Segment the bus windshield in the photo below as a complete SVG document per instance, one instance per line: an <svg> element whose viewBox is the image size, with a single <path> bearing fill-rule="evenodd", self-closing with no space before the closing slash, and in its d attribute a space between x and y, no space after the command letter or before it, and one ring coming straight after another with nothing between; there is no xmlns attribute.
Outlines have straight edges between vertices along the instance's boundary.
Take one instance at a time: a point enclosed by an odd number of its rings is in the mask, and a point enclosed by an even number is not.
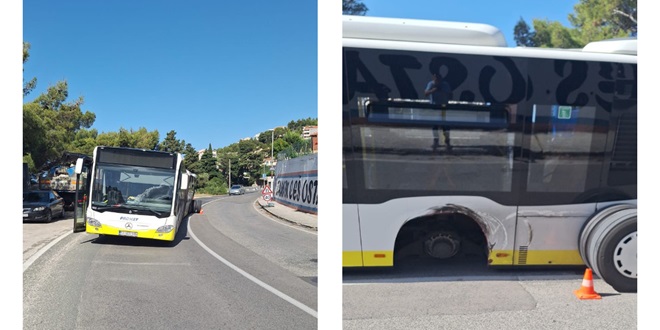
<svg viewBox="0 0 660 330"><path fill-rule="evenodd" d="M94 172L95 181L92 196L92 208L98 211L105 211L110 210L120 212L127 210L150 213L158 215L163 214L169 215L172 206L175 171L171 169L161 169L122 165L98 164Z"/></svg>

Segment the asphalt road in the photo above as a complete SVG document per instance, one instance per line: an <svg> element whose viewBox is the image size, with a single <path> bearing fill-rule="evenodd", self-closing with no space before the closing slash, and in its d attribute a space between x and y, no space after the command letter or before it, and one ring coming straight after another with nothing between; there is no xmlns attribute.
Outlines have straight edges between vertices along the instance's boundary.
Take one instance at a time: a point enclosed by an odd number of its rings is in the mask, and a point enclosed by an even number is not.
<svg viewBox="0 0 660 330"><path fill-rule="evenodd" d="M254 195L224 197L205 205L203 214L195 214L187 219L173 243L92 235L81 233L67 235L36 260L23 274L23 316L24 329L313 329L317 328L316 303L317 296L316 275L316 235L286 226L266 217L253 207ZM70 224L69 220L44 225Z"/></svg>
<svg viewBox="0 0 660 330"><path fill-rule="evenodd" d="M343 294L343 329L548 329L637 329L637 294L618 293L600 279L594 278L594 289L602 296L602 300L578 300L573 292L581 287L585 268L539 269L489 269L477 260L470 260L462 262L430 264L421 259L406 262L403 266L392 269L374 269L366 270L348 269L344 271Z"/></svg>

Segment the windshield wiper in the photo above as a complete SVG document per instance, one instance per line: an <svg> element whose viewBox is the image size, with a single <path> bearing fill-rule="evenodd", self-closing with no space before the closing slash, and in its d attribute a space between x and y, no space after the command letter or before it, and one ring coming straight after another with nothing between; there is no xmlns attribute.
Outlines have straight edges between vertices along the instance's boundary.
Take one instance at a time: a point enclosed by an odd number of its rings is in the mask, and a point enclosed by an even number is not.
<svg viewBox="0 0 660 330"><path fill-rule="evenodd" d="M115 204L117 205L99 206L92 206L92 209L99 211L113 210L117 210L122 209L120 210L139 211L146 211L150 212L159 217L161 217L164 213L160 212L144 206L138 205L137 205Z"/></svg>
<svg viewBox="0 0 660 330"><path fill-rule="evenodd" d="M130 205L130 207L128 206L124 206L125 208L137 210L142 211L148 211L154 214L159 217L163 215L163 213L144 206L138 205Z"/></svg>

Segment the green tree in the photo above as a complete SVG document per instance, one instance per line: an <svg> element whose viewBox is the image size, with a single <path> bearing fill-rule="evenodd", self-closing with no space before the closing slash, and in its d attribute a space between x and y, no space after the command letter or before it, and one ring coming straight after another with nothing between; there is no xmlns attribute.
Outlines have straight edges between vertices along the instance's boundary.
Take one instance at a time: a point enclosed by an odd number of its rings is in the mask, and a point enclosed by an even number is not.
<svg viewBox="0 0 660 330"><path fill-rule="evenodd" d="M30 82L24 83L23 92L23 97L27 96L36 86L37 82L36 76L29 81ZM31 46L28 42L23 42L23 64L24 66L30 56L29 54L29 50Z"/></svg>
<svg viewBox="0 0 660 330"><path fill-rule="evenodd" d="M278 139L276 140L275 140L273 148L274 150L274 156L277 160L277 155L283 151L291 147L291 145L283 139Z"/></svg>
<svg viewBox="0 0 660 330"><path fill-rule="evenodd" d="M574 7L575 12L567 16L573 28L564 27L560 22L537 19L533 20L534 31L530 32L526 22L521 18L514 28L514 38L518 46L529 46L565 48L581 48L590 42L613 38L637 35L637 0L581 0Z"/></svg>
<svg viewBox="0 0 660 330"><path fill-rule="evenodd" d="M303 139L301 136L301 134L293 131L289 131L283 136L284 142L285 140L288 144L293 145L299 143L303 141Z"/></svg>
<svg viewBox="0 0 660 330"><path fill-rule="evenodd" d="M227 194L228 190L227 186L227 182L226 182L219 177L214 178L207 181L204 187L201 192L208 194L217 195Z"/></svg>
<svg viewBox="0 0 660 330"><path fill-rule="evenodd" d="M165 139L158 145L158 149L162 151L181 153L183 153L186 146L185 141L181 141L176 138L176 133L173 129L166 134Z"/></svg>
<svg viewBox="0 0 660 330"><path fill-rule="evenodd" d="M97 141L98 133L96 129L80 129L76 134L74 140L70 146L68 151L76 153L80 153L92 156L94 148L97 146Z"/></svg>
<svg viewBox="0 0 660 330"><path fill-rule="evenodd" d="M535 32L531 31L529 25L525 22L522 16L514 28L514 39L517 46L532 47L537 46L534 40Z"/></svg>
<svg viewBox="0 0 660 330"><path fill-rule="evenodd" d="M579 41L576 30L573 30L565 27L556 21L540 20L535 19L533 22L535 30L534 41L538 46L542 47L565 48L580 48L586 45Z"/></svg>
<svg viewBox="0 0 660 330"><path fill-rule="evenodd" d="M361 1L353 0L343 0L342 9L344 15L365 15L368 10L367 6L363 3Z"/></svg>
<svg viewBox="0 0 660 330"><path fill-rule="evenodd" d="M184 158L183 162L185 167L190 171L194 173L198 173L199 169L199 159L197 151L194 148L190 143L188 143L183 151Z"/></svg>
<svg viewBox="0 0 660 330"><path fill-rule="evenodd" d="M582 0L574 7L575 13L568 16L569 21L579 32L578 38L581 43L585 44L589 42L594 41L618 37L624 37L637 34L637 0Z"/></svg>
<svg viewBox="0 0 660 330"><path fill-rule="evenodd" d="M84 102L82 96L72 102L67 102L68 94L68 85L66 81L61 81L52 86L48 87L46 91L31 101L24 103L23 108L23 154L35 168L40 168L49 161L57 159L72 146L78 132L91 127L95 120L95 114L81 109ZM23 93L24 97L31 93L36 87L37 79L33 78L23 85ZM31 45L27 42L23 42L23 64L25 65L29 58Z"/></svg>
<svg viewBox="0 0 660 330"><path fill-rule="evenodd" d="M23 109L23 154L30 154L36 166L40 166L51 160L57 159L67 150L74 140L76 133L81 129L91 127L95 119L95 114L87 111L83 112L80 108L84 102L82 96L73 102L66 102L68 95L68 86L66 81L60 81L53 86L49 87L46 92L40 95L32 101L24 104Z"/></svg>
<svg viewBox="0 0 660 330"><path fill-rule="evenodd" d="M122 127L118 132L106 132L99 134L96 139L97 145L104 146L135 148L151 150L155 149L159 140L159 134L157 130L149 132L146 128L142 127L136 131L132 129L126 129Z"/></svg>
<svg viewBox="0 0 660 330"><path fill-rule="evenodd" d="M287 128L291 131L294 131L300 134L303 132L303 128L306 126L317 126L318 124L318 119L314 118L309 118L308 116L308 118L295 121L291 121L287 124Z"/></svg>
<svg viewBox="0 0 660 330"><path fill-rule="evenodd" d="M241 140L238 144L238 150L239 154L238 161L236 168L237 178L238 182L246 186L254 184L262 171L262 167L264 156L268 154L265 150L264 144L254 140Z"/></svg>
<svg viewBox="0 0 660 330"><path fill-rule="evenodd" d="M209 173L209 179L212 179L216 177L219 177L219 173L217 163L218 163L216 157L213 156L213 149L210 143L209 146L202 155L199 164L199 169L201 173Z"/></svg>

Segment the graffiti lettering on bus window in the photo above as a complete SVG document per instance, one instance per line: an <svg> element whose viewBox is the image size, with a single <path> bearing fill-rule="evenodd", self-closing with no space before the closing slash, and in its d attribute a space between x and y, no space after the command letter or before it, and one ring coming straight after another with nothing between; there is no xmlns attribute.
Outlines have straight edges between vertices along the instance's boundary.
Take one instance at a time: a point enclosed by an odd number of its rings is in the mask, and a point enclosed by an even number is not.
<svg viewBox="0 0 660 330"><path fill-rule="evenodd" d="M424 66L416 56L400 54L382 54L378 56L378 62L384 68L370 67L362 59L359 51L351 50L345 52L345 80L347 95L346 101L353 99L356 93L374 94L378 99L385 99L393 97L408 99L420 99L420 85L415 83L414 77L436 73L442 75L442 80L448 83L451 90L462 89L458 97L458 101L473 101L477 100L476 89L480 92L485 102L510 103L516 103L524 100L526 96L526 82L521 71L512 59L504 57L489 57L494 61L493 65L487 63L480 67L477 75L471 75L467 66L455 57L445 56L436 56L429 59L427 72L423 71ZM478 77L478 87L473 90L463 86L467 81ZM378 77L373 73L381 73L386 72L390 75L385 79ZM509 88L506 95L497 98L495 91L502 95L504 86ZM395 88L398 93L393 93L391 88ZM504 85L501 79L508 79Z"/></svg>
<svg viewBox="0 0 660 330"><path fill-rule="evenodd" d="M612 107L612 98L607 96L615 93L619 99L636 100L636 65L601 63L596 66L583 61L539 59L519 59L514 57L469 55L441 56L420 52L415 55L408 53L386 52L374 50L346 50L344 54L345 66L345 103L354 98L356 93L375 95L379 99L395 98L414 99L421 99L429 76L436 73L442 75L442 80L448 83L453 93L454 100L471 102L478 101L514 104L534 98L553 103L575 106L584 106L588 104L595 103L608 110ZM595 89L584 89L588 86L595 85Z"/></svg>
<svg viewBox="0 0 660 330"><path fill-rule="evenodd" d="M346 70L349 94L348 96L348 100L353 99L355 92L375 94L380 99L387 99L388 95L391 90L383 84L377 82L375 78L371 73L366 66L360 59L359 52L355 51L345 51L346 61ZM364 81L358 81L358 73L363 77Z"/></svg>
<svg viewBox="0 0 660 330"><path fill-rule="evenodd" d="M394 56L396 55L380 55L380 62L389 67L391 74L400 93L400 98L413 99L417 99L418 95L414 83L406 72L406 69L421 69L422 65L418 62L416 58L412 56L402 55Z"/></svg>
<svg viewBox="0 0 660 330"><path fill-rule="evenodd" d="M509 74L510 84L504 84L511 87L511 91L508 97L503 100L497 100L491 93L491 86L494 84L502 84L501 80L495 80L494 77L497 72L494 66L485 66L481 71L479 78L479 89L486 102L503 103L515 104L524 100L525 96L525 80L517 66L510 58L500 57L494 57L494 60L503 64L506 71Z"/></svg>
<svg viewBox="0 0 660 330"><path fill-rule="evenodd" d="M559 83L556 92L556 100L558 104L569 104L573 106L583 106L588 104L589 98L586 93L579 93L574 96L570 95L575 91L578 91L587 79L588 67L586 62L557 60L554 63L554 72L560 77L565 77ZM572 97L571 101L568 97Z"/></svg>
<svg viewBox="0 0 660 330"><path fill-rule="evenodd" d="M619 76L617 78L617 94L624 98L628 100L634 99L635 101L637 98L637 73L636 66L624 65L619 64L618 67ZM624 71L633 71L628 74Z"/></svg>
<svg viewBox="0 0 660 330"><path fill-rule="evenodd" d="M441 78L448 83L451 90L455 90L459 86L468 78L468 70L462 63L454 58L442 56L443 57L433 57L430 62L429 69L431 73L437 73L442 75L442 72L446 70L447 74ZM465 91L460 96L460 100L465 101L474 101L475 97L474 93L469 91Z"/></svg>

